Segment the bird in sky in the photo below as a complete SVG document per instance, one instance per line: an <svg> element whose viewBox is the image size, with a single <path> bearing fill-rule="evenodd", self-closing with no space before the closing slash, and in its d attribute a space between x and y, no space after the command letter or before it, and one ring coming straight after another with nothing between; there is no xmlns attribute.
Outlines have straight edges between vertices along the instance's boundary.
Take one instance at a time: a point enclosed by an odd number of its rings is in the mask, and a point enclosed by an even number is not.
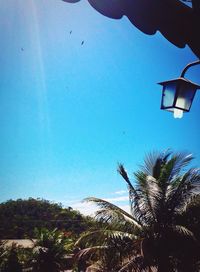
<svg viewBox="0 0 200 272"><path fill-rule="evenodd" d="M188 45L195 55L200 59L200 41L199 36L200 14L200 7L199 0L189 0L192 5L187 5L183 2L188 2L188 0L167 0L163 1L157 0L88 0L91 6L103 15L113 19L119 19L126 16L132 24L145 34L153 35L158 31L170 42L176 46L182 48ZM72 3L78 2L81 0L61 0L65 2Z"/></svg>
<svg viewBox="0 0 200 272"><path fill-rule="evenodd" d="M84 43L84 39L81 43L82 46Z"/></svg>
<svg viewBox="0 0 200 272"><path fill-rule="evenodd" d="M72 29L70 32L70 36L72 33Z"/></svg>

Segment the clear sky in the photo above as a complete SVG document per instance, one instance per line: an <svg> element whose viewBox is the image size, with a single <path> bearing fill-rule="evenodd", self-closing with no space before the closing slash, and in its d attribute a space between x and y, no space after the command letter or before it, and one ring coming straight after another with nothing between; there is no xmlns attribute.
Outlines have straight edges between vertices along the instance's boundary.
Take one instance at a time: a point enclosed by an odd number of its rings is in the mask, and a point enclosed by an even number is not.
<svg viewBox="0 0 200 272"><path fill-rule="evenodd" d="M164 150L168 148L177 151L187 150L195 155L194 166L200 166L200 132L199 128L200 104L200 93L197 92L191 111L179 120L173 118L172 114L160 110L161 88L155 83L178 77L184 65L197 59L189 48L179 49L172 45L159 34L148 36L133 27L126 17L119 20L109 19L96 12L85 0L75 4L69 4L59 0L0 0L0 19L0 129L0 201L20 198L37 197L59 202L86 211L87 207L79 202L84 198L90 196L105 198L126 208L127 202L126 185L116 171L118 162L122 162L130 174L136 170L147 153L154 150ZM200 67L196 66L190 69L187 74L188 78L200 84Z"/></svg>

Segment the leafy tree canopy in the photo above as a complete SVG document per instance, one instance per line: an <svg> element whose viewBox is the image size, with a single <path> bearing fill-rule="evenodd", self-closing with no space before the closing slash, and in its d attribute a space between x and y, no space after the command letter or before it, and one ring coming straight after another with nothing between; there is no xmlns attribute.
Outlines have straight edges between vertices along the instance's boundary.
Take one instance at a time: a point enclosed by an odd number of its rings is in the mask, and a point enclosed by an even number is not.
<svg viewBox="0 0 200 272"><path fill-rule="evenodd" d="M30 198L26 200L19 199L17 200L9 200L5 202L0 204L0 219L1 223L0 228L0 239L13 239L34 238L34 228L46 228L52 230L55 228L62 230L70 234L78 235L85 230L94 223L92 219L88 217L82 216L79 212L74 210L70 207L64 209L61 204L52 203L46 200Z"/></svg>

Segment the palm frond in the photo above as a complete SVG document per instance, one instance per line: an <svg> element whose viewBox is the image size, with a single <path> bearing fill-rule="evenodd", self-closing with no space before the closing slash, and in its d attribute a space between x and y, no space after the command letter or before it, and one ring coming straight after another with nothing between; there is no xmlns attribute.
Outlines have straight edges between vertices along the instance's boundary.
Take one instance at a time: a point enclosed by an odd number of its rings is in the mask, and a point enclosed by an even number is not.
<svg viewBox="0 0 200 272"><path fill-rule="evenodd" d="M138 223L142 224L140 222L145 220L145 215L144 211L142 211L140 207L142 202L142 198L141 197L138 193L138 192L133 186L123 165L121 164L119 164L118 169L119 174L123 177L126 182L128 186L129 192L129 200L132 214L133 214L135 218L137 218Z"/></svg>
<svg viewBox="0 0 200 272"><path fill-rule="evenodd" d="M188 154L183 152L181 153L177 153L173 154L169 149L165 151L160 153L156 152L153 152L147 155L146 156L144 162L145 162L143 166L141 167L144 172L148 175L152 175L154 178L158 179L160 175L164 165L168 164L168 167L172 166L171 167L171 171L167 171L172 173L171 174L171 178L172 177L179 174L181 172L179 171L184 171L184 168L190 163L193 158L192 154Z"/></svg>
<svg viewBox="0 0 200 272"><path fill-rule="evenodd" d="M160 209L162 205L159 204L164 201L167 188L168 184L168 179L169 175L167 169L165 169L167 165L170 155L171 157L171 152L168 151L160 153L155 152L151 153L147 156L146 156L144 165L141 168L141 170L134 173L136 180L137 188L136 190L139 197L137 203L139 209L133 205L133 212L136 218L146 224L150 224L152 222L157 220L157 214L160 213ZM168 176L165 175L168 174Z"/></svg>
<svg viewBox="0 0 200 272"><path fill-rule="evenodd" d="M142 171L138 171L134 174L138 185L137 191L140 196L140 198L139 205L142 212L144 214L146 223L151 223L152 221L156 221L156 210L158 205L159 207L159 202L162 196L161 195L161 191L158 185L157 181L153 176L147 175L143 172Z"/></svg>
<svg viewBox="0 0 200 272"><path fill-rule="evenodd" d="M129 232L115 230L105 229L98 229L100 230L92 231L88 232L82 235L81 236L77 241L75 244L75 246L81 246L81 244L88 245L95 244L99 244L103 245L107 244L109 240L122 240L126 238L130 239L133 243L133 241L138 239L138 237L132 233L127 233Z"/></svg>
<svg viewBox="0 0 200 272"><path fill-rule="evenodd" d="M125 272L130 271L131 268L131 271L136 272L140 272L141 270L141 268L140 268L135 260L135 258L134 258L130 261L119 270L118 272Z"/></svg>
<svg viewBox="0 0 200 272"><path fill-rule="evenodd" d="M75 258L78 259L87 259L87 260L92 258L92 257L96 255L103 254L103 253L107 248L108 250L108 246L102 245L100 246L95 246L86 248L81 250L76 254Z"/></svg>
<svg viewBox="0 0 200 272"><path fill-rule="evenodd" d="M160 176L160 172L162 168L163 164L165 164L171 154L171 152L167 149L166 151L162 152L155 152L157 151L152 152L145 156L144 163L145 164L141 166L142 171L144 171L147 175L151 175L152 176L156 179Z"/></svg>
<svg viewBox="0 0 200 272"><path fill-rule="evenodd" d="M102 217L103 215L105 219L107 222L109 218L112 218L112 216L123 216L125 220L126 219L130 220L135 226L136 227L140 229L142 228L141 224L131 215L122 209L115 205L105 200L93 197L89 197L89 198L84 199L84 201L96 203L95 204L98 206L102 209ZM98 213L97 211L97 215L99 215L101 214L100 210Z"/></svg>
<svg viewBox="0 0 200 272"><path fill-rule="evenodd" d="M157 270L157 268L153 266L150 266L145 263L145 261L144 257L140 256L139 256L132 258L129 262L124 265L118 272L129 272L131 268L131 271L136 272L156 272Z"/></svg>
<svg viewBox="0 0 200 272"><path fill-rule="evenodd" d="M166 190L169 185L173 179L174 179L181 175L185 169L184 169L189 163L193 158L191 155L187 155L184 153L178 153L170 156L172 157L170 158L162 164L162 170L161 168L159 179L158 177L159 185L163 191L163 193L166 193Z"/></svg>
<svg viewBox="0 0 200 272"><path fill-rule="evenodd" d="M187 204L191 199L191 197L200 192L200 174L199 169L189 169L183 176L176 179L172 182L172 187L168 196L168 206L172 213L175 209L178 210L184 210L184 209Z"/></svg>
<svg viewBox="0 0 200 272"><path fill-rule="evenodd" d="M119 164L118 167L117 172L118 170L118 172L124 179L133 191L135 191L135 190L132 184L131 183L127 173L123 165L124 164Z"/></svg>
<svg viewBox="0 0 200 272"><path fill-rule="evenodd" d="M152 152L148 154L146 154L144 160L144 164L142 165L140 165L140 169L147 175L153 175L153 170L156 164L157 158L159 157L159 153L155 151L153 152Z"/></svg>
<svg viewBox="0 0 200 272"><path fill-rule="evenodd" d="M199 207L200 205L200 191L199 193L192 195L186 203L182 210L183 213L187 213L187 211L193 207Z"/></svg>
<svg viewBox="0 0 200 272"><path fill-rule="evenodd" d="M193 154L181 153L176 153L171 159L171 160L173 163L173 167L171 175L173 179L174 176L180 175L184 170L185 172L185 167L189 166L187 165L195 158L191 155Z"/></svg>
<svg viewBox="0 0 200 272"><path fill-rule="evenodd" d="M176 233L181 236L193 238L191 239L195 239L194 233L187 228L187 227L180 225L173 225L172 227L172 231Z"/></svg>

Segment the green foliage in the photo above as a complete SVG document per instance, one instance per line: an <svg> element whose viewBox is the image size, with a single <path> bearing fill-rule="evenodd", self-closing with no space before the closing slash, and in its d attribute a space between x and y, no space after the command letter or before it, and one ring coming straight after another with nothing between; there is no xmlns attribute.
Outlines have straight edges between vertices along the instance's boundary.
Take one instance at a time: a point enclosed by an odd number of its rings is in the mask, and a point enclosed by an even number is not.
<svg viewBox="0 0 200 272"><path fill-rule="evenodd" d="M189 155L180 153L174 154L170 152L150 154L145 160L145 162L141 169L134 173L134 187L123 165L119 165L118 171L128 185L131 213L129 214L113 204L101 199L95 198L89 198L86 200L97 204L100 208L96 215L100 219L106 223L103 228L99 228L94 232L89 232L81 236L77 243L81 249L78 254L78 258L95 262L101 271L151 271L155 268L159 272L170 272L174 271L187 272L199 271L198 264L200 260L200 237L199 233L200 225L200 173L199 169L188 169L189 164L193 158Z"/></svg>
<svg viewBox="0 0 200 272"><path fill-rule="evenodd" d="M37 240L34 247L35 248L34 252L33 263L33 271L36 272L57 272L64 271L66 261L64 257L68 253L68 249L67 246L71 241L61 232L55 229L52 231L50 231L46 229L40 229L42 230L37 230L36 235Z"/></svg>
<svg viewBox="0 0 200 272"><path fill-rule="evenodd" d="M17 201L11 200L0 204L0 239L13 239L34 238L34 228L46 228L52 230L55 228L66 231L66 232L70 232L74 235L78 235L89 227L93 224L93 220L89 217L85 217L78 212L69 207L70 208L64 208L59 204L52 203L46 200L36 199L30 198L27 200L18 199Z"/></svg>
<svg viewBox="0 0 200 272"><path fill-rule="evenodd" d="M4 241L0 241L0 271L2 271L4 263L6 259L6 254L5 245L5 241L3 242Z"/></svg>
<svg viewBox="0 0 200 272"><path fill-rule="evenodd" d="M14 243L11 247L12 248L7 248L4 250L5 254L4 259L2 263L1 270L3 272L22 272L22 266L19 259L18 254L18 250Z"/></svg>

